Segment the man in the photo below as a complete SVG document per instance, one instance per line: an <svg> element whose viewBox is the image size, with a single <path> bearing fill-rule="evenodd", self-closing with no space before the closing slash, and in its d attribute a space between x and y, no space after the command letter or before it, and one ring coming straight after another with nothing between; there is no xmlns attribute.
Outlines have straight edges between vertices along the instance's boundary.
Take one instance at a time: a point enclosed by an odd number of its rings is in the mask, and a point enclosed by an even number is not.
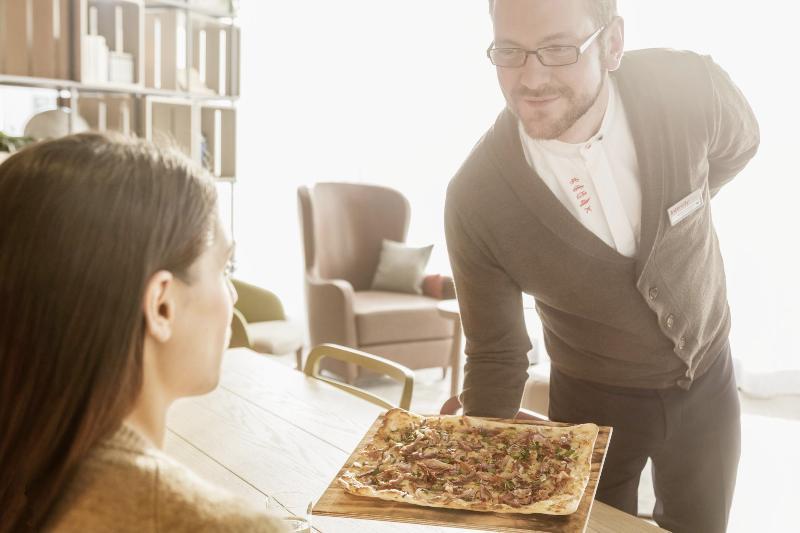
<svg viewBox="0 0 800 533"><path fill-rule="evenodd" d="M521 293L533 294L543 326L545 343L552 361L549 417L565 422L592 422L615 427L598 490L598 499L636 515L639 476L649 456L653 462L657 523L672 531L711 532L725 530L735 483L740 447L739 407L728 342L730 323L722 259L711 219L710 200L755 154L759 141L758 126L747 102L722 69L708 57L692 53L653 49L628 52L623 59L624 29L614 0L497 0L490 4L495 36L487 55L494 64L507 107L474 149L449 186L446 207L446 234L469 355L462 398L467 415L513 417L517 412L527 374L529 342L524 323Z"/></svg>

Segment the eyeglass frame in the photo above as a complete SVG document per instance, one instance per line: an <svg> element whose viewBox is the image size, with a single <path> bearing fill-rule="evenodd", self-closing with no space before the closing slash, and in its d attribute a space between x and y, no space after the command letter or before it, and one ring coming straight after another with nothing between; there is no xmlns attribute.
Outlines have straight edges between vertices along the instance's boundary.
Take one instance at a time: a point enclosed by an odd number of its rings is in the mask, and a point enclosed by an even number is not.
<svg viewBox="0 0 800 533"><path fill-rule="evenodd" d="M523 48L515 47L494 48L494 41L487 49L486 53L488 58L493 65L503 68L520 68L526 65L529 55L535 55L542 66L549 67L569 66L577 63L582 55L593 43L598 37L608 26L607 24L601 26L585 40L582 44L577 46L571 45L555 45L542 47L532 50L527 50ZM554 65L549 65L544 63L539 51L555 48L572 48L576 50L576 58L573 62ZM496 65L492 59L491 54L492 50L518 50L525 53L523 62L517 66L510 66Z"/></svg>

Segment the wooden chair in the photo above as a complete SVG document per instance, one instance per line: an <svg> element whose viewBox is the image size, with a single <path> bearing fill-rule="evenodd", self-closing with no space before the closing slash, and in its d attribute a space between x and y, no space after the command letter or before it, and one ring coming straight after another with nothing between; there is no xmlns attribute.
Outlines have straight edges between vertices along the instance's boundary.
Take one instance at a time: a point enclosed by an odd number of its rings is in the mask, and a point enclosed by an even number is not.
<svg viewBox="0 0 800 533"><path fill-rule="evenodd" d="M445 415L456 415L462 407L462 404L458 395L454 395L445 401L440 410L440 414ZM548 417L542 414L528 409L520 408L517 414L514 418L517 419L527 419L543 421L549 420Z"/></svg>
<svg viewBox="0 0 800 533"><path fill-rule="evenodd" d="M351 348L334 344L322 344L313 348L307 358L304 370L306 375L323 381L382 407L389 409L398 407L379 396L349 384L328 378L320 374L320 364L323 359L328 358L357 366L364 370L388 376L403 384L399 407L406 410L410 408L414 382L414 373L406 367L390 360Z"/></svg>

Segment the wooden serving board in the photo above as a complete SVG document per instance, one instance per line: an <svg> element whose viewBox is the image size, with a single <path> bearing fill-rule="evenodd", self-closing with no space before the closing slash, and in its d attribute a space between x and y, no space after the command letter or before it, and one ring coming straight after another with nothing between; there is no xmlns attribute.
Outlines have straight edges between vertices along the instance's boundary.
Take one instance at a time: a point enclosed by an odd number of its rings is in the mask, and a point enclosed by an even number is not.
<svg viewBox="0 0 800 533"><path fill-rule="evenodd" d="M577 511L570 515L562 515L493 513L474 511L435 508L352 495L339 486L336 480L343 472L344 468L352 463L357 452L371 439L382 423L384 414L381 414L372 425L353 453L317 502L313 509L313 514L411 523L506 532L563 532L576 533L585 532L612 430L610 427L600 426L592 457L590 477ZM572 424L545 421L488 419L508 423L554 426L567 426Z"/></svg>

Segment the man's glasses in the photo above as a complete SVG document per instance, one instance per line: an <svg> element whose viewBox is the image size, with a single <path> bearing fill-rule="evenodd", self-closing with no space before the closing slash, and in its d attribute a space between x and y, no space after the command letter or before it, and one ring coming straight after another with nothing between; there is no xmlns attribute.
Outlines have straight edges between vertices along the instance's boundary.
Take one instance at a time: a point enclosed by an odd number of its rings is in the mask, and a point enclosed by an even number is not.
<svg viewBox="0 0 800 533"><path fill-rule="evenodd" d="M493 65L513 68L522 67L526 62L529 55L536 55L543 66L565 66L577 63L581 55L596 39L606 27L605 25L599 28L579 46L552 46L544 47L533 50L528 50L521 48L495 48L493 43L487 51L487 55Z"/></svg>

